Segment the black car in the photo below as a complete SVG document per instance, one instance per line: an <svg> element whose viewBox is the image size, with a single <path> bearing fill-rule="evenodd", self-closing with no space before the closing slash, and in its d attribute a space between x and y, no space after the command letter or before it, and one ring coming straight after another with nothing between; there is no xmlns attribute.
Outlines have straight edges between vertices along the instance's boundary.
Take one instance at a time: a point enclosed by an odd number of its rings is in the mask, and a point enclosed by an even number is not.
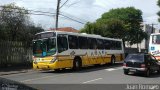
<svg viewBox="0 0 160 90"><path fill-rule="evenodd" d="M124 74L128 74L129 72L138 73L142 73L146 76L148 76L146 77L150 76L150 74L154 72L158 72L159 74L160 70L160 64L156 59L155 57L149 54L141 53L138 53L134 54L128 54L128 55L125 59L123 65Z"/></svg>
<svg viewBox="0 0 160 90"><path fill-rule="evenodd" d="M40 90L32 87L30 87L32 86L28 84L27 86L27 84L23 84L19 82L11 80L4 78L0 77L0 90Z"/></svg>

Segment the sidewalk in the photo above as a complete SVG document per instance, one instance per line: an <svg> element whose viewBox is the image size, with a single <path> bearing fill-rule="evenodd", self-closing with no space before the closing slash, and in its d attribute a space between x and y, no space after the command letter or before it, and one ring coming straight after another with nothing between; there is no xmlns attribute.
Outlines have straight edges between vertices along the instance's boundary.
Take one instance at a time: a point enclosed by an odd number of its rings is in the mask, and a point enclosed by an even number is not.
<svg viewBox="0 0 160 90"><path fill-rule="evenodd" d="M4 68L0 68L0 76L7 75L15 74L22 73L26 73L32 71L33 71L32 67L25 67L21 66L19 67L10 67Z"/></svg>

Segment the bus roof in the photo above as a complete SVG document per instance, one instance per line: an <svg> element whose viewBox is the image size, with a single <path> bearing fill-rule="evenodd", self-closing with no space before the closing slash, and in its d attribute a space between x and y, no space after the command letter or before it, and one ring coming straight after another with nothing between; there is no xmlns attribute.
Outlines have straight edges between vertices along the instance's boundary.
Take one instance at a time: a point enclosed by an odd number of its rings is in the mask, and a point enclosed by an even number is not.
<svg viewBox="0 0 160 90"><path fill-rule="evenodd" d="M36 35L48 32L56 32L54 31L44 31L42 32L37 33L34 35Z"/></svg>
<svg viewBox="0 0 160 90"><path fill-rule="evenodd" d="M160 33L153 33L150 35L160 35Z"/></svg>
<svg viewBox="0 0 160 90"><path fill-rule="evenodd" d="M122 41L122 39L117 39L113 38L103 37L100 35L92 34L82 33L68 32L62 31L58 31L54 30L56 31L44 31L36 34L36 35L45 33L50 32L54 32L58 34L66 34L70 35L83 36L87 37L96 38L104 39L113 40Z"/></svg>

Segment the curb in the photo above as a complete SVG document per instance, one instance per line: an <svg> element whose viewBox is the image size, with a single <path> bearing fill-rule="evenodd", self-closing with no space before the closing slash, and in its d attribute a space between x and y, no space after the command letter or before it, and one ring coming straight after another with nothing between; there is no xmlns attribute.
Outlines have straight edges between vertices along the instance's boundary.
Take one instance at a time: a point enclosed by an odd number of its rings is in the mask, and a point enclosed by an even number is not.
<svg viewBox="0 0 160 90"><path fill-rule="evenodd" d="M4 72L1 73L0 71L0 76L9 75L22 73L25 73L33 71L34 70L24 70L20 71L16 71Z"/></svg>

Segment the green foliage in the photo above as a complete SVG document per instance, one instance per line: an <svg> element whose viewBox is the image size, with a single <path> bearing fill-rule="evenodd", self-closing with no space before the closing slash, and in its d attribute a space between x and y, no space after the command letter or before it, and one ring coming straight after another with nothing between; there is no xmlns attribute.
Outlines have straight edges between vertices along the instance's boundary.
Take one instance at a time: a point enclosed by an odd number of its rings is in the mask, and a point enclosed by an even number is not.
<svg viewBox="0 0 160 90"><path fill-rule="evenodd" d="M160 8L160 0L158 0L157 3L157 4Z"/></svg>
<svg viewBox="0 0 160 90"><path fill-rule="evenodd" d="M126 41L130 42L131 45L136 43L140 43L142 40L146 38L147 39L146 33L141 30L141 26L140 25L143 20L142 19L142 12L138 9L133 8L135 7L128 7L126 8L122 8L112 9L108 12L104 13L101 17L102 18L97 19L95 23L87 23L85 26L81 31L82 32L98 34L104 36L114 38L120 38Z"/></svg>
<svg viewBox="0 0 160 90"><path fill-rule="evenodd" d="M97 34L102 35L103 31L101 30L102 26L98 23L89 23L89 21L81 31L81 33L82 33L86 32L84 33Z"/></svg>
<svg viewBox="0 0 160 90"><path fill-rule="evenodd" d="M157 4L160 8L160 0L158 0L157 3ZM160 12L160 10L157 14L160 18ZM158 20L160 23L160 19L159 17Z"/></svg>
<svg viewBox="0 0 160 90"><path fill-rule="evenodd" d="M44 31L41 27L37 27L32 24L29 18L28 14L28 10L25 9L21 7L16 6L13 2L12 4L8 4L3 6L0 12L0 40L17 41L24 41L28 43L32 43L31 42L35 33L42 31Z"/></svg>
<svg viewBox="0 0 160 90"><path fill-rule="evenodd" d="M7 34L9 34L10 38L9 36L9 40L10 40L14 41L18 39L20 37L17 37L18 32L20 32L20 30L23 30L25 20L27 20L27 15L25 14L27 11L19 7L15 6L15 4L10 4L6 5L3 7L1 12L0 13L1 20L1 24L5 26L4 27L6 30Z"/></svg>
<svg viewBox="0 0 160 90"><path fill-rule="evenodd" d="M102 35L106 37L117 38L124 38L123 34L124 32L124 25L123 21L116 19L110 19L106 20L102 22L103 21L97 23L101 23L101 24L103 28L101 29L104 30L103 33L105 35Z"/></svg>

